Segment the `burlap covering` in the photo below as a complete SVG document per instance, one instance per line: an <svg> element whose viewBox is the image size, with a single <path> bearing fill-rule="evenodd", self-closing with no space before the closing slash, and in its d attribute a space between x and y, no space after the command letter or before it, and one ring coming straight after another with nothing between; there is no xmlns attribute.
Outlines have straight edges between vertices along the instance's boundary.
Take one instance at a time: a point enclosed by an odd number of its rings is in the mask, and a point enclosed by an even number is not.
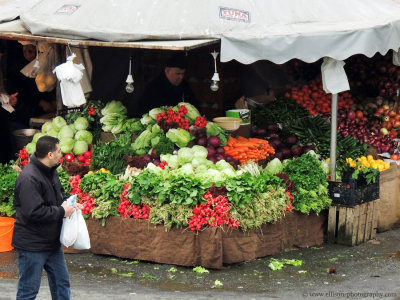
<svg viewBox="0 0 400 300"><path fill-rule="evenodd" d="M379 207L378 222L377 231L382 232L391 229L394 225L400 221L400 166L395 163L391 163L390 168L380 173L380 196Z"/></svg>
<svg viewBox="0 0 400 300"><path fill-rule="evenodd" d="M95 254L111 255L119 257L186 266L194 266L199 265L209 268L217 269L222 267L224 263L232 263L252 260L256 258L273 254L292 247L306 247L322 243L328 214L324 212L317 216L313 214L307 216L299 213L288 213L280 223L262 226L262 230L243 232L238 230L215 228L208 228L198 233L183 229L173 228L167 232L162 225L152 225L147 220L125 219L118 217L107 217L106 227L102 227L100 221L92 219L87 220L87 223L91 241L91 252Z"/></svg>
<svg viewBox="0 0 400 300"><path fill-rule="evenodd" d="M323 211L318 216L314 214L307 215L295 212L287 214L279 223L273 224L266 224L262 226L261 230L252 230L245 232L238 230L231 231L223 234L223 240L222 244L223 248L223 263L234 263L252 260L259 257L263 257L281 252L286 249L295 247L302 248L320 244L323 242L324 232L327 227L327 211Z"/></svg>

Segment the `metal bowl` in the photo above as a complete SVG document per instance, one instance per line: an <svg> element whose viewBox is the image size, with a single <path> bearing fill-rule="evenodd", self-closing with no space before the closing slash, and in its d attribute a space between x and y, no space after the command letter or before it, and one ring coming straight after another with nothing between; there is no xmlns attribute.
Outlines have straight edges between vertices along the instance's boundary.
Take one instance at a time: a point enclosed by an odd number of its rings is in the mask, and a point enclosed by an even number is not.
<svg viewBox="0 0 400 300"><path fill-rule="evenodd" d="M32 141L33 137L36 133L41 132L40 130L36 129L29 128L27 129L21 129L13 131L13 134L15 139L17 150L19 150L26 146L26 145Z"/></svg>

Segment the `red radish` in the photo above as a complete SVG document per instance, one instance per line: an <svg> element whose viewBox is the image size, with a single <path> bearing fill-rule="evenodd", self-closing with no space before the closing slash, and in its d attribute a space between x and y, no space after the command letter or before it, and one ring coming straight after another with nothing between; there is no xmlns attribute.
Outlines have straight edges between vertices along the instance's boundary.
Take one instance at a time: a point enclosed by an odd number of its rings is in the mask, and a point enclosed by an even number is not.
<svg viewBox="0 0 400 300"><path fill-rule="evenodd" d="M70 153L69 153L64 156L64 157L67 162L72 162L74 159L74 155Z"/></svg>
<svg viewBox="0 0 400 300"><path fill-rule="evenodd" d="M92 152L90 151L88 151L83 154L86 160L87 159L92 158Z"/></svg>
<svg viewBox="0 0 400 300"><path fill-rule="evenodd" d="M79 160L77 161L84 162L85 161L85 157L82 155L78 155L75 157Z"/></svg>

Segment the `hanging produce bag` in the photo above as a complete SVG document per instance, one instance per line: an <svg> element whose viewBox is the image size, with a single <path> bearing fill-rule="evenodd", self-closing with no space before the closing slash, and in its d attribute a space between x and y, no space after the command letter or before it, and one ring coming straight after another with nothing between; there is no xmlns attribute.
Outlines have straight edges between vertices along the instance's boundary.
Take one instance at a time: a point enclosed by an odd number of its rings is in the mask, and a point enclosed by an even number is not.
<svg viewBox="0 0 400 300"><path fill-rule="evenodd" d="M60 81L61 93L62 100L64 105L68 107L76 107L86 103L86 100L81 86L80 81L83 75L82 71L84 68L82 64L74 64L73 60L76 56L73 52L72 55L67 58L67 62L56 67L53 72L55 73L57 77Z"/></svg>
<svg viewBox="0 0 400 300"><path fill-rule="evenodd" d="M37 87L40 92L49 92L54 90L57 80L56 75L52 72L56 65L55 50L55 46L45 43L40 43L38 46L40 60L40 65L38 73L35 78L35 80Z"/></svg>
<svg viewBox="0 0 400 300"><path fill-rule="evenodd" d="M37 49L36 48L37 53L36 58L33 60L22 69L21 73L30 78L35 78L35 80L37 87L40 92L48 92L52 91L55 87L56 81L56 77L52 71L56 65L55 60L55 46L47 43L40 43L36 45Z"/></svg>

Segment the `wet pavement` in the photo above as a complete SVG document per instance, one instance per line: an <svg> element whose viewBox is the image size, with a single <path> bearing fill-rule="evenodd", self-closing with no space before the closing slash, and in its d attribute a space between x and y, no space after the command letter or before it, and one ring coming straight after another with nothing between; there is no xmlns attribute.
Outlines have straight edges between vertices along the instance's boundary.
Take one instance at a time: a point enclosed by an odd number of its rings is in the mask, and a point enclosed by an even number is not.
<svg viewBox="0 0 400 300"><path fill-rule="evenodd" d="M72 299L161 299L308 299L400 299L400 227L377 235L376 239L354 247L326 243L305 249L294 249L275 255L251 261L226 266L218 270L205 270L209 273L194 272L193 268L123 259L109 256L95 255L89 253L65 254L69 270L72 288ZM16 251L0 253L0 300L15 299L17 279ZM301 266L286 265L280 270L273 271L268 265L273 260L294 259L303 261ZM40 292L37 299L51 299L46 277L44 272Z"/></svg>

